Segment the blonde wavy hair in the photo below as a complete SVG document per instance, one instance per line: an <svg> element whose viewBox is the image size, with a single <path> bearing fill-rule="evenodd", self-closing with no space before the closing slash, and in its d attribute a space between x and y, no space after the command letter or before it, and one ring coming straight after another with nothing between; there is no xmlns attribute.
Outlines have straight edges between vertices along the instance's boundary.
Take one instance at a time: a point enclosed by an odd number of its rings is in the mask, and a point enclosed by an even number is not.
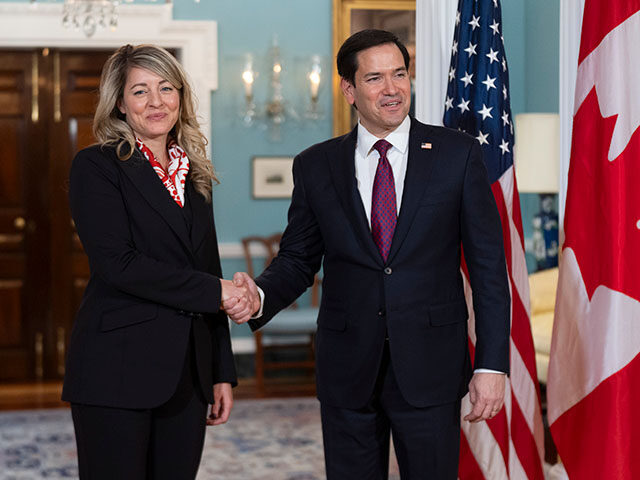
<svg viewBox="0 0 640 480"><path fill-rule="evenodd" d="M209 201L211 198L212 182L219 183L212 164L207 157L206 150L207 140L200 130L196 117L194 97L183 68L173 56L163 48L153 45L126 45L119 48L107 61L102 70L99 92L99 102L94 116L93 133L100 144L116 146L116 150L119 160L126 161L132 156L135 148L135 137L133 131L118 108L118 104L122 99L128 73L131 68L136 67L151 71L170 83L180 92L180 111L178 120L168 136L186 151L190 164L190 178L196 190Z"/></svg>

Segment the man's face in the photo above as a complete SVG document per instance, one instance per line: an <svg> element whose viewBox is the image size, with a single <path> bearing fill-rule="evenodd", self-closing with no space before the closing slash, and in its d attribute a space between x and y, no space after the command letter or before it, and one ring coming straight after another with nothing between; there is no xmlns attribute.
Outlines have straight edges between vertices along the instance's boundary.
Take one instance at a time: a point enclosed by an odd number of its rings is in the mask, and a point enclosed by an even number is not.
<svg viewBox="0 0 640 480"><path fill-rule="evenodd" d="M383 138L400 125L409 112L411 98L410 93L410 81L401 51L395 44L391 43L368 48L357 53L358 68L356 72L353 85L345 79L341 79L341 87L348 102L356 105L362 125L370 132L378 137Z"/></svg>

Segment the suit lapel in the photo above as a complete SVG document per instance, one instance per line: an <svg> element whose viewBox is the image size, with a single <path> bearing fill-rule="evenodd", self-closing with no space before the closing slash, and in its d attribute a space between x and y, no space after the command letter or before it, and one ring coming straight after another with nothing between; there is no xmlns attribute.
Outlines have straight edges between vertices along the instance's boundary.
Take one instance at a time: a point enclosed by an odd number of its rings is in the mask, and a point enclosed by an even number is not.
<svg viewBox="0 0 640 480"><path fill-rule="evenodd" d="M153 209L157 211L168 224L188 252L192 252L189 239L189 234L185 220L179 206L175 203L148 161L142 157L139 151L136 148L133 155L128 161L117 161L125 173Z"/></svg>
<svg viewBox="0 0 640 480"><path fill-rule="evenodd" d="M355 173L355 152L357 137L357 126L338 143L338 150L336 155L330 155L329 164L333 179L340 201L354 231L362 246L378 263L382 264L382 259L372 237L369 225L359 192L357 188Z"/></svg>
<svg viewBox="0 0 640 480"><path fill-rule="evenodd" d="M431 129L412 118L409 139L409 147L407 168L400 212L395 230L388 261L391 262L399 250L408 232L421 199L425 192L428 180L434 164L439 145ZM422 148L423 143L431 144L431 148Z"/></svg>

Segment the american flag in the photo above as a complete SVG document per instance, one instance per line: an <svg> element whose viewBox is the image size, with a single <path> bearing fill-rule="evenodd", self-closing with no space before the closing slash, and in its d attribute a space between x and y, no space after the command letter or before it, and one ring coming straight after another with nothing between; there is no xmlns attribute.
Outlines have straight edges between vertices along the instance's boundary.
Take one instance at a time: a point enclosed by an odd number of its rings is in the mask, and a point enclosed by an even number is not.
<svg viewBox="0 0 640 480"><path fill-rule="evenodd" d="M482 147L484 158L495 199L501 216L506 257L512 297L510 357L511 375L507 382L504 409L492 420L475 424L462 421L461 451L459 479L543 479L544 442L540 395L530 323L529 289L525 258L520 207L513 165L514 130L510 106L508 73L502 31L501 7L498 0L459 0L445 105L444 125L461 130L475 137ZM472 313L469 322L469 341L472 351L475 345L474 320ZM471 408L467 395L463 401L462 415L466 414ZM471 298L467 272L464 272L468 303Z"/></svg>

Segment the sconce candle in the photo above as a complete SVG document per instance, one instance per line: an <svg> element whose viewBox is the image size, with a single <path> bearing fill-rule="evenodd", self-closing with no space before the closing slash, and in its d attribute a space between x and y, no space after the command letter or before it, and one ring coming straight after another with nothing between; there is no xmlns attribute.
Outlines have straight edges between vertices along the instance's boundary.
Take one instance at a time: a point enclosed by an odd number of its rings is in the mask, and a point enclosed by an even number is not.
<svg viewBox="0 0 640 480"><path fill-rule="evenodd" d="M314 65L312 70L308 76L310 83L311 97L313 101L317 101L319 88L321 79L320 74L320 70L319 66Z"/></svg>
<svg viewBox="0 0 640 480"><path fill-rule="evenodd" d="M310 95L310 103L305 113L305 117L312 120L318 120L322 116L318 102L319 96L319 91L322 79L321 72L321 60L319 55L313 55L311 58L311 64L308 70L307 77L309 81Z"/></svg>
<svg viewBox="0 0 640 480"><path fill-rule="evenodd" d="M253 101L253 84L257 75L253 68L253 58L251 55L247 55L245 61L244 67L241 76L244 87L245 101L245 105L241 115L243 123L248 126L252 125L257 114L256 110L256 106Z"/></svg>
<svg viewBox="0 0 640 480"><path fill-rule="evenodd" d="M253 69L253 59L251 55L247 55L244 67L242 74L242 79L244 86L245 96L249 102L252 98L252 86L254 82L255 78L255 73Z"/></svg>
<svg viewBox="0 0 640 480"><path fill-rule="evenodd" d="M254 75L252 71L250 70L245 70L242 75L242 77L244 84L245 92L245 96L248 98L252 98L252 85L254 81Z"/></svg>

